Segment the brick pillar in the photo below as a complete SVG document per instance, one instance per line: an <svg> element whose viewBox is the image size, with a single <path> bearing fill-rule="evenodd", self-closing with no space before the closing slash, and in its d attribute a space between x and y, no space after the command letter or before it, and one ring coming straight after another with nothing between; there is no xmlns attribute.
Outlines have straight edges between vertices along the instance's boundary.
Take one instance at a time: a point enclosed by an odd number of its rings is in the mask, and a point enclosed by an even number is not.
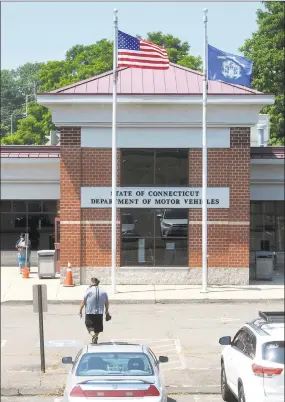
<svg viewBox="0 0 285 402"><path fill-rule="evenodd" d="M229 247L229 259L231 267L242 268L249 268L250 227L250 128L231 128L231 145L229 161L230 193L230 200L229 221L232 222L229 228L229 236L231 240Z"/></svg>
<svg viewBox="0 0 285 402"><path fill-rule="evenodd" d="M112 253L111 244L111 232L112 228L111 221L111 208L86 208L82 210L82 218L85 223L83 226L83 235L82 239L83 253L83 259L82 263L84 267L89 267L86 278L87 282L92 273L92 267L111 267L111 257ZM87 148L82 148L82 186L93 187L107 186L112 187L112 151L109 149ZM120 210L117 210L117 265L120 266ZM120 186L120 152L118 149L117 157L118 165L117 186Z"/></svg>
<svg viewBox="0 0 285 402"><path fill-rule="evenodd" d="M208 187L230 187L230 209L208 209L208 264L209 268L249 268L249 236L250 206L250 128L231 128L230 132L231 138L231 147L228 149L208 149ZM189 209L189 268L202 267L202 209ZM198 149L189 149L189 185L195 187L202 187L202 150Z"/></svg>
<svg viewBox="0 0 285 402"><path fill-rule="evenodd" d="M61 268L66 268L69 261L73 266L73 278L75 283L80 283L81 251L81 207L80 202L81 180L81 129L78 127L61 127L60 131L61 145L60 176L60 205L61 231L60 246L61 250L60 261ZM64 270L61 270L63 275L65 274Z"/></svg>

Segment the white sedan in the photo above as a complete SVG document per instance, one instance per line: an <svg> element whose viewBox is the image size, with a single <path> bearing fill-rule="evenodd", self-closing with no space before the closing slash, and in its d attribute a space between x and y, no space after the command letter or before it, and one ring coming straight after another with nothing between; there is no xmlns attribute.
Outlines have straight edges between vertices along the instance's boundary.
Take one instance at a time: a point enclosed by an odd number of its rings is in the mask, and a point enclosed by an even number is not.
<svg viewBox="0 0 285 402"><path fill-rule="evenodd" d="M162 356L157 359L153 352L145 345L122 343L103 343L96 345L91 344L85 346L77 355L74 361L69 357L64 357L61 361L65 364L73 364L68 374L66 386L63 401L68 402L76 401L79 402L97 400L99 399L105 402L124 401L137 400L151 402L167 402L167 394L163 375L160 367L160 363L168 362L168 358Z"/></svg>

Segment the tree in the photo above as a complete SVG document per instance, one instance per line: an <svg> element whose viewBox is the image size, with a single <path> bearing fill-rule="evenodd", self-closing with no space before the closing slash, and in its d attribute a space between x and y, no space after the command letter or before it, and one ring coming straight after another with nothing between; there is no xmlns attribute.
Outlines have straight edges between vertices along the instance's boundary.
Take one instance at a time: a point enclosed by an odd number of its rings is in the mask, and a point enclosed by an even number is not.
<svg viewBox="0 0 285 402"><path fill-rule="evenodd" d="M49 135L50 131L56 129L51 119L51 112L46 108L39 105L34 101L28 103L28 116L19 120L17 131L2 138L2 145L39 145L43 144L47 141L44 135Z"/></svg>
<svg viewBox="0 0 285 402"><path fill-rule="evenodd" d="M34 88L37 83L37 75L41 65L40 63L27 63L14 70L2 70L1 73L1 139L9 133L10 133L10 127L11 115L13 115L13 125L16 129L19 119L21 118L24 111L25 99L26 95L32 95L34 92Z"/></svg>
<svg viewBox="0 0 285 402"><path fill-rule="evenodd" d="M7 95L2 105L7 103L10 95L13 100L13 107L9 109L8 116L11 110L17 110L18 115L23 114L24 110L25 95L33 90L34 83L38 84L38 92L48 92L111 70L113 63L113 43L104 38L94 44L86 46L82 45L76 45L67 51L64 60L56 61L50 61L46 63L28 63L18 68L15 73L7 71L5 78L7 82L6 86L11 93L12 89L14 94ZM51 120L51 113L45 108L33 102L29 102L28 117L24 118L15 117L14 126L18 128L14 134L9 136L9 132L6 128L5 136L2 137L2 144L30 144L39 145L45 143L45 135L48 135L50 130L56 129ZM148 33L147 39L157 44L165 46L169 55L170 61L197 70L201 68L201 57L195 57L189 53L190 47L186 41L182 43L180 39L176 38L169 34L165 35L160 32Z"/></svg>
<svg viewBox="0 0 285 402"><path fill-rule="evenodd" d="M271 2L264 2L264 10L258 9L257 16L258 30L252 34L252 38L246 40L244 45L240 49L244 55L253 61L253 74L252 87L263 92L275 94L275 101L274 105L266 107L262 110L262 113L269 113L270 117L271 135L270 141L271 145L285 145L284 136L284 93L285 89L284 85L285 57L285 47L284 20L285 2L273 1Z"/></svg>

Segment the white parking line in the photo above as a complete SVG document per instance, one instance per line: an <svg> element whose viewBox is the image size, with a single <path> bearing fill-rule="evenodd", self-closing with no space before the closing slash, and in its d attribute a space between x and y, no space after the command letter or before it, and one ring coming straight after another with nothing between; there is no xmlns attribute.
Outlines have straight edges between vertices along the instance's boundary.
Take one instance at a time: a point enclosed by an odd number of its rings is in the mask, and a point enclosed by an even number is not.
<svg viewBox="0 0 285 402"><path fill-rule="evenodd" d="M5 344L6 346L7 341L8 340L1 340L1 349L4 348Z"/></svg>
<svg viewBox="0 0 285 402"><path fill-rule="evenodd" d="M184 357L183 352L182 354L182 349L180 340L176 338L174 341L177 353L179 357L182 369L186 369L187 367Z"/></svg>

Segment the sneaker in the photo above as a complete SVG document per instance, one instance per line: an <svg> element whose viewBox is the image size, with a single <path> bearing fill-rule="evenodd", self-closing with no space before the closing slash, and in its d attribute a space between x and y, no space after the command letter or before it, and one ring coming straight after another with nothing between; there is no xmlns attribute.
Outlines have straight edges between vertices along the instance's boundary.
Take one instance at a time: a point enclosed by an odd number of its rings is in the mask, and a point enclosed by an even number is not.
<svg viewBox="0 0 285 402"><path fill-rule="evenodd" d="M94 335L92 338L92 342L93 344L97 344L98 342L98 336Z"/></svg>

